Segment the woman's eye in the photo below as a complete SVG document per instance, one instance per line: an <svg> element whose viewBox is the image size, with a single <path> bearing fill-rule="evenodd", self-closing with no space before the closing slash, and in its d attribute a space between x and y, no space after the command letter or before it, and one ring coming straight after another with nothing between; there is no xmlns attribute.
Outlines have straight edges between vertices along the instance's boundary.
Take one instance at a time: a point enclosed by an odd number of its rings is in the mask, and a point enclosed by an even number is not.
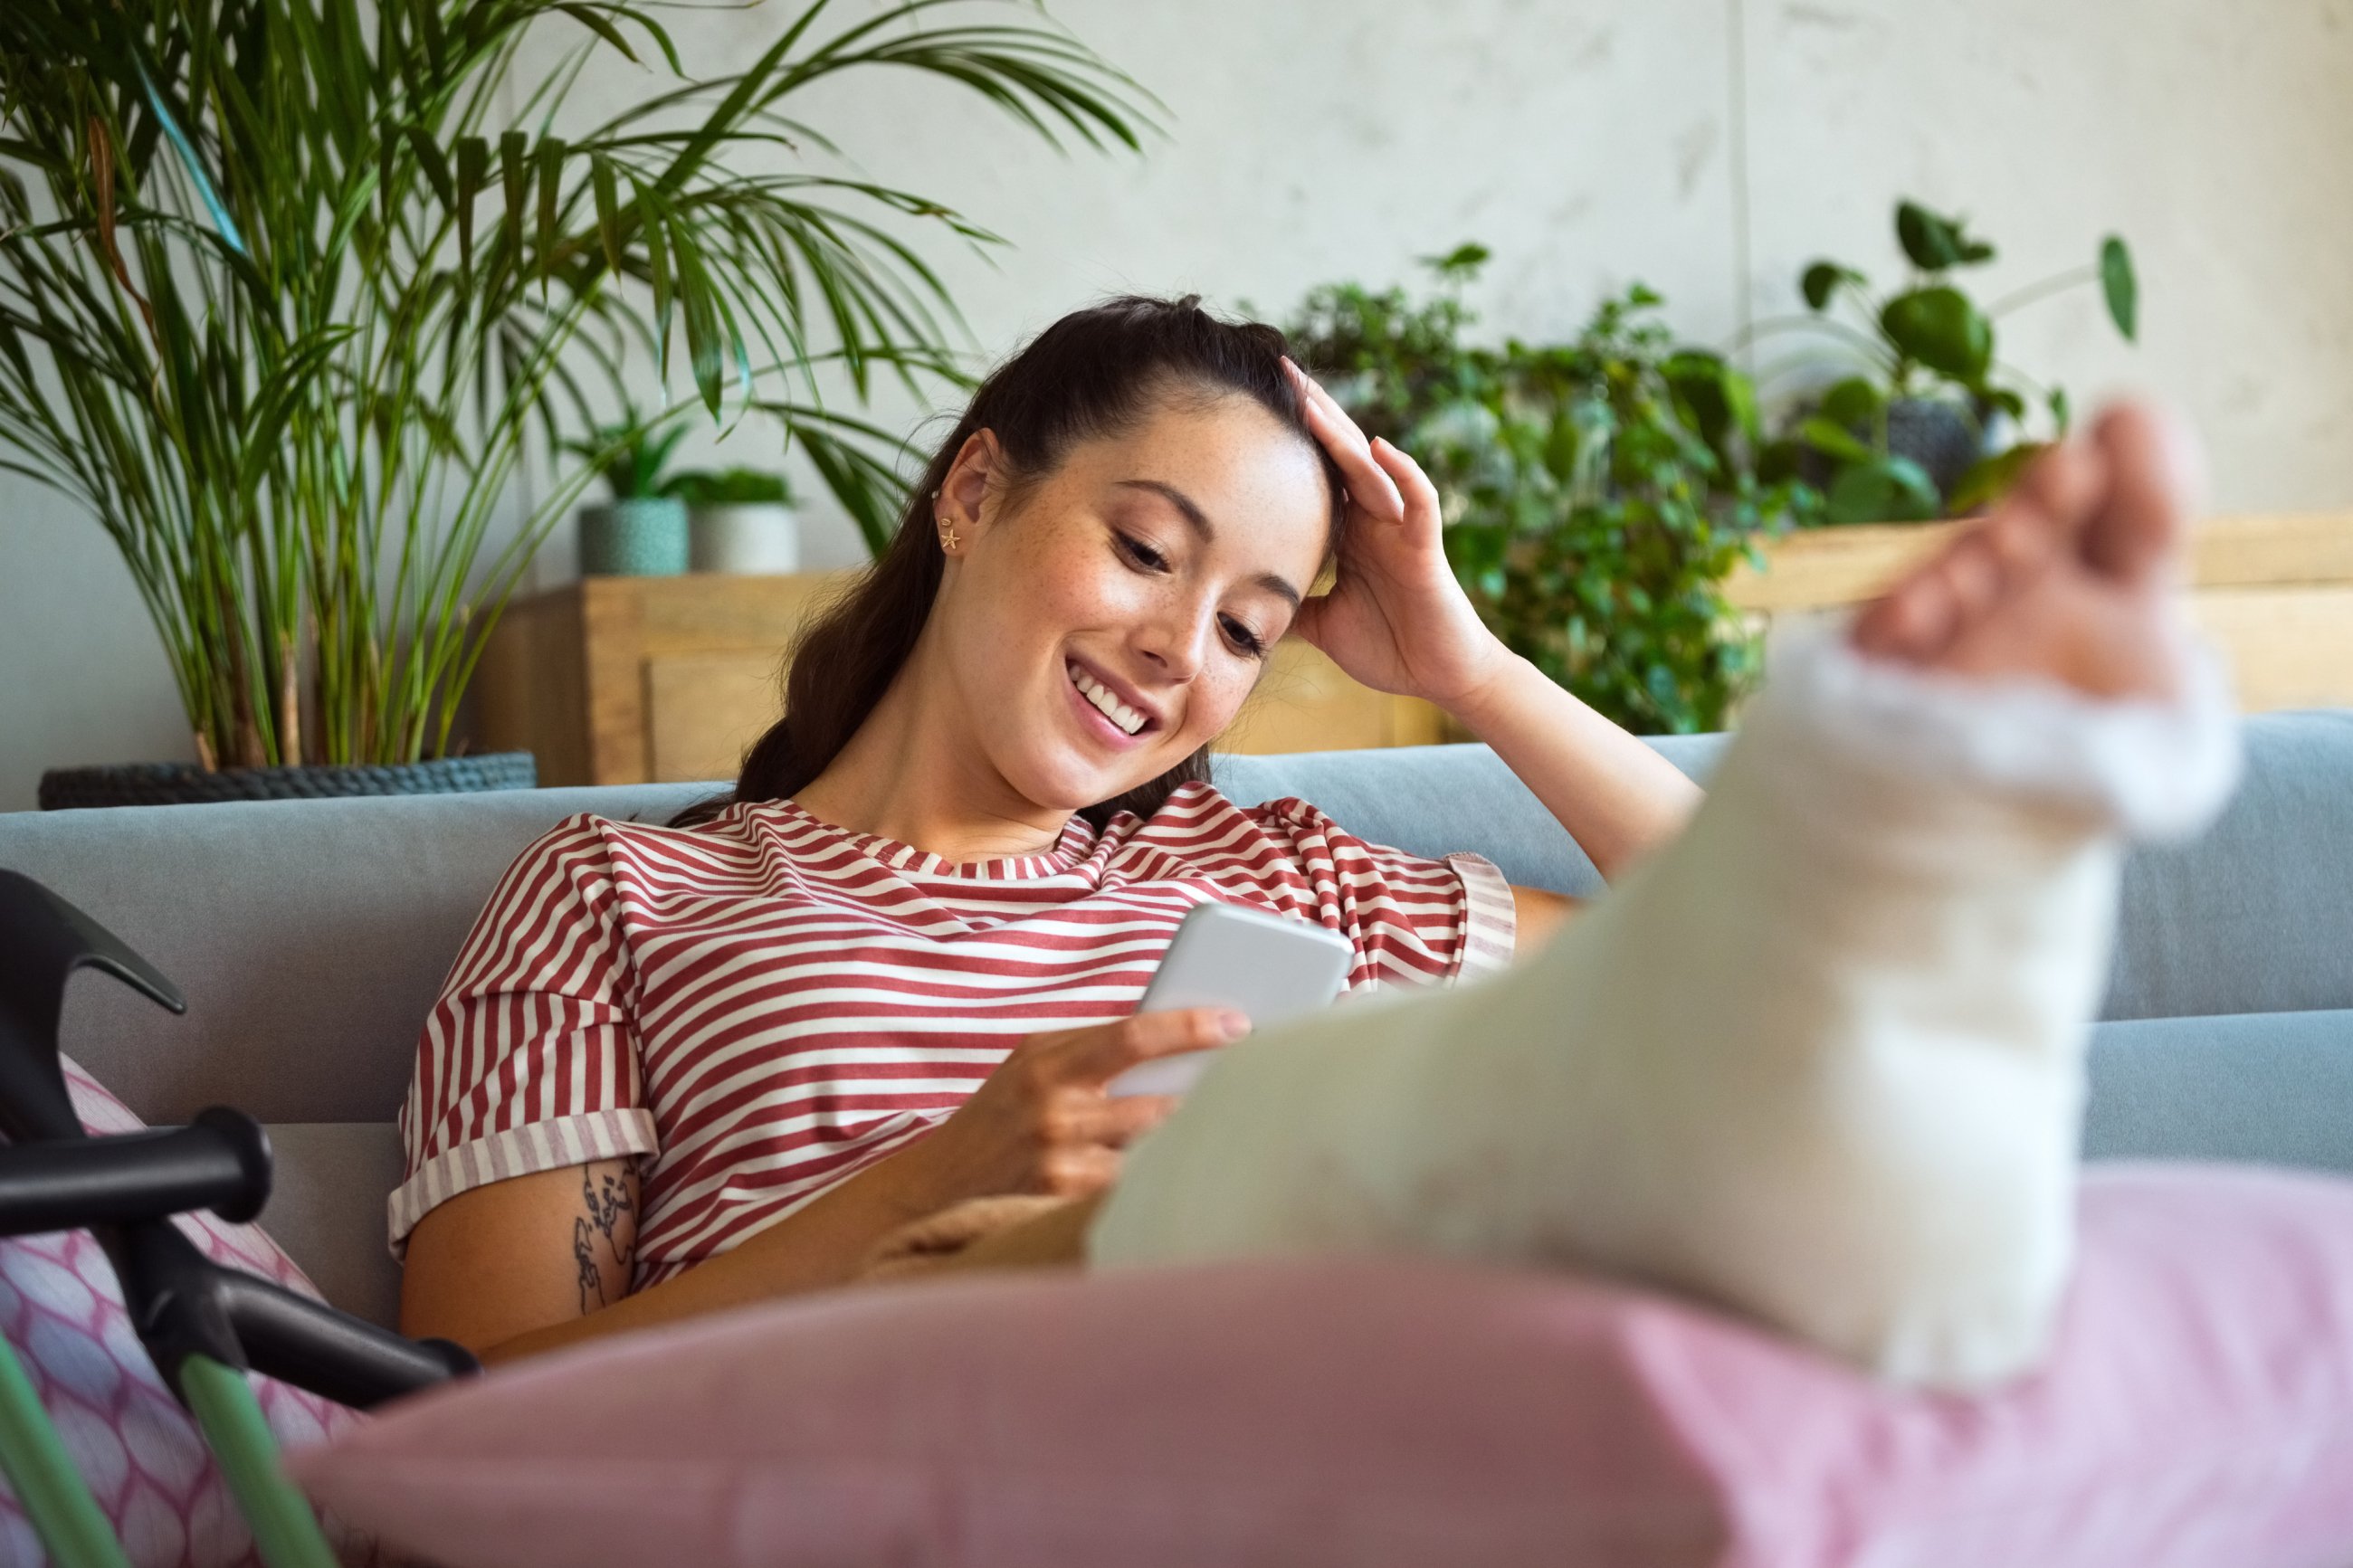
<svg viewBox="0 0 2353 1568"><path fill-rule="evenodd" d="M1167 565L1166 558L1156 551L1141 541L1124 533L1116 535L1120 552L1134 565L1143 570L1155 572L1166 570Z"/></svg>
<svg viewBox="0 0 2353 1568"><path fill-rule="evenodd" d="M1237 648L1247 656L1254 658L1261 656L1265 649L1264 641L1246 625L1230 617L1221 617L1222 623L1228 636Z"/></svg>

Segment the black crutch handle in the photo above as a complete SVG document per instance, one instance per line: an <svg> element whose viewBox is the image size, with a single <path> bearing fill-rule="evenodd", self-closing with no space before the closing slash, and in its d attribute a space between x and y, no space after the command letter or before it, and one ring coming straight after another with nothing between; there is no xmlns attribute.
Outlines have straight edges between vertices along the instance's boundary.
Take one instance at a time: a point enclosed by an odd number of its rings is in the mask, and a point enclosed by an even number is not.
<svg viewBox="0 0 2353 1568"><path fill-rule="evenodd" d="M67 982L77 970L90 966L111 973L174 1013L185 1013L185 1001L171 982L119 939L73 905L22 873L0 869L0 1131L15 1143L81 1136L59 1062L58 1034Z"/></svg>
<svg viewBox="0 0 2353 1568"><path fill-rule="evenodd" d="M358 1408L370 1408L394 1398L482 1370L480 1362L463 1347L443 1339L410 1340L245 1272L217 1270L232 1322L254 1370Z"/></svg>
<svg viewBox="0 0 2353 1568"><path fill-rule="evenodd" d="M96 1137L64 1139L0 1146L0 1236L15 1236L156 1219L190 1210L207 1209L232 1224L248 1222L260 1214L270 1194L272 1167L269 1142L262 1125L242 1111L216 1106L201 1112L191 1125Z"/></svg>
<svg viewBox="0 0 2353 1568"><path fill-rule="evenodd" d="M448 1341L411 1341L247 1273L213 1264L164 1215L205 1206L235 1222L257 1215L269 1192L270 1156L266 1134L249 1116L219 1108L205 1110L187 1127L93 1139L84 1135L58 1061L58 1037L66 984L76 970L90 966L112 973L175 1013L185 1004L169 980L89 916L23 874L0 869L0 1131L11 1146L0 1150L0 1235L88 1226L110 1257L136 1330L167 1385L178 1393L180 1364L199 1352L232 1368L257 1370L354 1406L371 1405L480 1369L472 1354Z"/></svg>

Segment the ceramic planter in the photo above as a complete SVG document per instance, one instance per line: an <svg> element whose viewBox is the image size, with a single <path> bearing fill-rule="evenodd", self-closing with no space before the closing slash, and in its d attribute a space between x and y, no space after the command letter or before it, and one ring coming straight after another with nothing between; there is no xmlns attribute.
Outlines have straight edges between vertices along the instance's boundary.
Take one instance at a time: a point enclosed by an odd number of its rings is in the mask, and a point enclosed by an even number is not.
<svg viewBox="0 0 2353 1568"><path fill-rule="evenodd" d="M697 506L689 512L690 558L691 571L741 574L786 574L799 571L800 557L797 514L789 505L772 502Z"/></svg>
<svg viewBox="0 0 2353 1568"><path fill-rule="evenodd" d="M37 802L43 810L118 806L469 792L536 787L535 761L530 752L506 752L390 765L313 765L206 770L193 763L125 764L52 770L41 776Z"/></svg>
<svg viewBox="0 0 2353 1568"><path fill-rule="evenodd" d="M656 497L632 499L583 507L579 513L579 567L583 575L670 575L686 572L689 562L689 531L686 507L676 498Z"/></svg>

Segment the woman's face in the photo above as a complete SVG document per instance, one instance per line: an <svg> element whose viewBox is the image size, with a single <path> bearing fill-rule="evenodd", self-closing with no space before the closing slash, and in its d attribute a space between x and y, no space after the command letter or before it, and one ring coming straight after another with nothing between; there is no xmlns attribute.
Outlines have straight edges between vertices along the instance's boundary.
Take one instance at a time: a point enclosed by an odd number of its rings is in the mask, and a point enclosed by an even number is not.
<svg viewBox="0 0 2353 1568"><path fill-rule="evenodd" d="M1034 481L1008 502L1000 456L986 435L968 445L941 493L938 511L957 531L933 627L972 742L1013 792L1035 805L1065 812L1113 797L1164 773L1230 724L1320 567L1328 542L1332 506L1321 459L1309 442L1249 398L1171 398L1129 432L1078 445L1056 471Z"/></svg>

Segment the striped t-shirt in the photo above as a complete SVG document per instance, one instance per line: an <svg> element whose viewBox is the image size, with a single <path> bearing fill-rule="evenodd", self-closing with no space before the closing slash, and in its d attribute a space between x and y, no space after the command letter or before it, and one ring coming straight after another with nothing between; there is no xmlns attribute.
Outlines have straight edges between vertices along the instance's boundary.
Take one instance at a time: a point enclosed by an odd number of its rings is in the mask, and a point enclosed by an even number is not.
<svg viewBox="0 0 2353 1568"><path fill-rule="evenodd" d="M402 1120L406 1178L388 1204L395 1250L424 1214L461 1192L506 1177L618 1157L638 1161L641 1183L634 1289L662 1281L739 1242L918 1136L961 1105L1026 1034L1112 1022L1132 1013L1187 909L1219 900L1317 922L1354 944L1350 990L1429 984L1507 963L1514 938L1510 890L1492 863L1471 854L1433 861L1364 842L1296 798L1240 809L1207 784L1187 784L1148 820L1122 813L1101 833L1073 817L1050 853L957 865L908 846L828 825L788 801L732 806L702 828L674 829L581 815L553 828L511 867L470 934L424 1030Z"/></svg>

